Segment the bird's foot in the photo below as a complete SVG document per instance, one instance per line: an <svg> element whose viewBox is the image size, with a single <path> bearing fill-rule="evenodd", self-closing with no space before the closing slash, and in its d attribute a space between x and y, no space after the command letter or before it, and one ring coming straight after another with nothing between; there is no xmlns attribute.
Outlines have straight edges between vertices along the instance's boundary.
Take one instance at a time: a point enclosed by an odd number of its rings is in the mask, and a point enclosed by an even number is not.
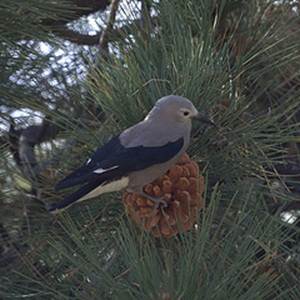
<svg viewBox="0 0 300 300"><path fill-rule="evenodd" d="M168 205L166 201L165 201L163 197L160 197L156 198L156 200L150 199L155 202L154 209L156 210L160 207L161 203L162 205L165 209Z"/></svg>
<svg viewBox="0 0 300 300"><path fill-rule="evenodd" d="M154 202L155 203L154 208L155 210L159 208L161 204L164 208L168 206L166 200L165 202L164 197L157 197L149 195L143 192L141 192L140 195Z"/></svg>

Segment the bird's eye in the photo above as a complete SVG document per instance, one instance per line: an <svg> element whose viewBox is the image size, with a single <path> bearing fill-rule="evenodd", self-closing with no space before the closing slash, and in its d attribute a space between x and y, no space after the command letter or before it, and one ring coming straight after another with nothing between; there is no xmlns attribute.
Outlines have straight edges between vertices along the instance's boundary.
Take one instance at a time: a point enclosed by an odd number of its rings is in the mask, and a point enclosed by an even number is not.
<svg viewBox="0 0 300 300"><path fill-rule="evenodd" d="M183 114L184 116L188 116L189 114L189 112L188 111L184 111Z"/></svg>

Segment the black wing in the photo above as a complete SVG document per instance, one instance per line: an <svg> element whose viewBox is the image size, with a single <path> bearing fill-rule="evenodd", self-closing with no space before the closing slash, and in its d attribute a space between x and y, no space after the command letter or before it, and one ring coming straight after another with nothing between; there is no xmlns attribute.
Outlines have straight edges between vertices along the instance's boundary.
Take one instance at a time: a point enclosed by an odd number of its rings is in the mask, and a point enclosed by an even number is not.
<svg viewBox="0 0 300 300"><path fill-rule="evenodd" d="M88 162L67 176L56 184L55 189L58 190L62 189L83 183L87 181L93 175L93 171L99 168L99 164L103 160L107 158L111 153L118 153L120 150L120 146L119 137L117 136L112 138L109 142L105 144L100 148L97 149Z"/></svg>
<svg viewBox="0 0 300 300"><path fill-rule="evenodd" d="M148 147L140 146L127 148L121 145L119 137L118 136L113 138L106 144L95 152L88 164L84 165L80 168L76 170L56 185L56 189L60 189L69 187L80 184L97 181L100 184L105 181L110 181L127 175L128 173L144 169L153 165L165 162L173 158L182 149L184 142L183 137L177 140L158 147ZM98 174L93 171L100 169L108 170Z"/></svg>

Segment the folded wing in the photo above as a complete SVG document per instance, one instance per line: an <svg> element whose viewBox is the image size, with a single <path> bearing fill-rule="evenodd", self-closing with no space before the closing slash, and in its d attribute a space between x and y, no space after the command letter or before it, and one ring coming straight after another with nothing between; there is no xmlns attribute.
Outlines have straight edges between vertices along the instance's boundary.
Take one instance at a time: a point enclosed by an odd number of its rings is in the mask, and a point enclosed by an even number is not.
<svg viewBox="0 0 300 300"><path fill-rule="evenodd" d="M102 147L96 151L87 164L84 165L79 168L59 182L57 183L56 188L57 190L96 180L99 181L103 181L121 177L131 172L141 170L156 164L165 162L173 158L180 151L183 146L183 137L174 142L170 142L164 145L157 147L148 147L140 146L127 148L121 145L119 138L115 137Z"/></svg>
<svg viewBox="0 0 300 300"><path fill-rule="evenodd" d="M81 188L73 193L65 197L61 203L49 205L48 210L52 211L64 208L79 200L87 199L87 195L93 194L93 190L99 190L99 195L101 192L101 187L105 190L105 185L107 185L114 181L119 182L123 184L122 179L126 177L131 172L145 169L153 165L163 163L170 160L179 153L183 146L184 142L183 137L177 140L158 147L147 147L141 146L125 148L120 142L119 137L115 137L102 147L103 148L98 149L87 163L56 184L56 189L61 189L83 184Z"/></svg>
<svg viewBox="0 0 300 300"><path fill-rule="evenodd" d="M96 173L94 171L100 168L101 162L108 158L110 156L120 152L122 149L118 136L114 137L107 143L96 151L92 156L85 164L67 176L56 184L55 189L58 190L74 186L80 184L82 184L97 178Z"/></svg>

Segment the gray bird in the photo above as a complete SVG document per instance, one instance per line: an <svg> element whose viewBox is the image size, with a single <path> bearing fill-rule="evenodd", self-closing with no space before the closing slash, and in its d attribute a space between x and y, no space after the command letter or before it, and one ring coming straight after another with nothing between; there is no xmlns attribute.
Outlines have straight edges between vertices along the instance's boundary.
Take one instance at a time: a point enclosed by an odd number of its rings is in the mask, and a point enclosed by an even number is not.
<svg viewBox="0 0 300 300"><path fill-rule="evenodd" d="M78 169L56 184L57 190L82 184L83 186L73 193L65 197L61 202L48 205L48 211L55 212L64 209L77 202L92 198L108 192L118 191L125 189L130 192L135 192L155 202L156 208L161 204L166 205L166 202L161 198L156 198L144 193L143 187L165 173L179 158L183 152L185 152L189 144L192 124L191 122L192 118L196 118L202 122L214 125L211 121L198 112L190 100L180 96L170 95L159 99L144 120L129 128L124 131L119 135L114 137L107 143L98 149L86 163Z"/></svg>

